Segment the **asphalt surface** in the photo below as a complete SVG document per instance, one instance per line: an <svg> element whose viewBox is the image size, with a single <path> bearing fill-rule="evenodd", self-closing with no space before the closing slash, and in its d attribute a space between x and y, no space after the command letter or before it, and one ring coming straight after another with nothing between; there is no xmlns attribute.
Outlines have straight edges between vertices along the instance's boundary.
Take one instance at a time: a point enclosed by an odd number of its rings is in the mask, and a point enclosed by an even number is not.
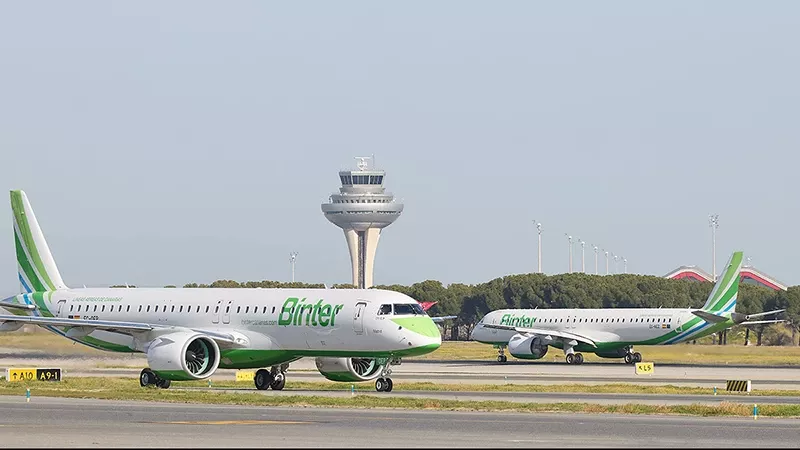
<svg viewBox="0 0 800 450"><path fill-rule="evenodd" d="M276 408L131 402L34 397L28 404L23 397L0 397L0 439L5 447L158 447L162 448L317 447L445 448L554 447L693 447L735 448L740 447L797 447L800 422L796 419L711 418L664 416L561 414L525 414L509 413L406 411L375 409Z"/></svg>
<svg viewBox="0 0 800 450"><path fill-rule="evenodd" d="M341 390L333 391L286 389L279 391L267 390L263 391L257 390L253 387L241 388L180 388L177 382L169 389L195 391L207 391L275 396L288 396L301 395L345 398L357 394L365 394L383 397L427 398L442 400L473 401L500 401L520 403L588 403L608 405L613 404L683 405L699 404L706 405L719 405L724 402L730 403L757 404L800 404L800 396L752 396L744 394L718 395L639 394L579 393L517 392L442 391L402 391L394 390L390 393L378 392L373 389L368 390L362 389L351 391L345 384Z"/></svg>

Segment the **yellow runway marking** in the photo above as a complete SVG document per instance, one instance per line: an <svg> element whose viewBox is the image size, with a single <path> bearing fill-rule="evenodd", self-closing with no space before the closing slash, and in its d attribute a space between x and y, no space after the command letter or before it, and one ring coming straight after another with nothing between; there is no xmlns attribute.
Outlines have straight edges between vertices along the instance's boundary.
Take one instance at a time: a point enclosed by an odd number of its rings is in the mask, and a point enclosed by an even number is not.
<svg viewBox="0 0 800 450"><path fill-rule="evenodd" d="M176 424L201 425L242 425L265 424L303 424L311 422L291 421L258 420L229 420L225 421L183 421L161 422L157 422L155 423Z"/></svg>

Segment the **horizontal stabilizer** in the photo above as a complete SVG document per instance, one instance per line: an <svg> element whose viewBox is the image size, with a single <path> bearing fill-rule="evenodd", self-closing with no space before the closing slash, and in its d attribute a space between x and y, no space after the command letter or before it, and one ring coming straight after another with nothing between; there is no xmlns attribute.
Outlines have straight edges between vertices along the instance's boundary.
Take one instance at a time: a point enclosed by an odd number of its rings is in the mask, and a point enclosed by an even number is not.
<svg viewBox="0 0 800 450"><path fill-rule="evenodd" d="M691 312L697 316L710 323L720 323L729 320L725 317L724 317L708 312L701 310L695 310Z"/></svg>
<svg viewBox="0 0 800 450"><path fill-rule="evenodd" d="M6 302L0 302L0 307L4 308L17 309L30 310L34 310L38 308L35 305L31 304L26 304Z"/></svg>

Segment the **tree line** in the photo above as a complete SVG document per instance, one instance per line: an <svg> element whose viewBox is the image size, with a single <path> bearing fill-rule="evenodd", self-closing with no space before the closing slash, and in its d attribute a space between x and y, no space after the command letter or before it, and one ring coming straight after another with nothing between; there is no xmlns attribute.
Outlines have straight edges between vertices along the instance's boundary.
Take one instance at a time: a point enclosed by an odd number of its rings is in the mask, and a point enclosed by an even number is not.
<svg viewBox="0 0 800 450"><path fill-rule="evenodd" d="M466 340L477 322L490 311L506 308L537 308L541 309L564 308L701 308L713 288L713 283L686 280L676 280L648 275L622 274L603 276L579 273L550 275L533 273L503 276L484 283L471 285L455 283L446 286L436 280L428 280L408 285L377 285L372 288L401 292L420 302L437 302L427 313L432 316L454 315L458 317L443 324L443 338L453 340ZM747 314L779 309L788 310L779 317L790 320L787 324L738 326L727 332L700 342L727 343L729 333L734 333L738 340L742 335L741 343L750 342L756 345L798 345L798 333L800 329L800 286L789 287L787 291L777 291L761 286L741 283L736 312ZM189 283L182 287L191 288L324 288L325 284L293 282L217 280L210 284ZM333 288L354 288L348 284L336 284Z"/></svg>

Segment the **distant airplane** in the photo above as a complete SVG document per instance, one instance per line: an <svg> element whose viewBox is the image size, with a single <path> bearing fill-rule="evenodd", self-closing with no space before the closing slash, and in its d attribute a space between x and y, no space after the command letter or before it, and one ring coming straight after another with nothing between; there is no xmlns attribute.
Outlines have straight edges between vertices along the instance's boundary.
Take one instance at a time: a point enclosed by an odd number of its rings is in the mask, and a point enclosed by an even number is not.
<svg viewBox="0 0 800 450"><path fill-rule="evenodd" d="M401 293L383 290L332 289L160 288L68 288L63 281L25 193L11 190L11 198L19 279L25 293L4 299L0 306L0 331L14 331L26 324L34 324L72 340L100 350L146 353L149 366L140 373L140 384L168 388L171 381L206 379L218 369L257 369L254 380L257 389L283 389L289 363L304 357L315 357L318 371L329 380L345 382L375 380L376 391L390 392L393 386L390 366L399 363L402 357L424 355L441 347L439 328L416 301Z"/></svg>
<svg viewBox="0 0 800 450"><path fill-rule="evenodd" d="M592 353L605 358L623 358L626 363L642 362L642 354L633 351L634 345L669 345L700 338L739 325L786 322L783 320L767 320L751 321L751 319L785 311L784 309L748 315L735 312L743 257L743 252L734 252L727 264L725 272L717 281L705 304L701 309L667 308L550 309L507 309L490 312L476 325L471 334L472 339L482 343L496 345L499 349L498 362L507 362L504 351L507 346L511 355L520 359L539 359L545 356L550 346L563 350L567 364L581 364L584 360L582 352Z"/></svg>

